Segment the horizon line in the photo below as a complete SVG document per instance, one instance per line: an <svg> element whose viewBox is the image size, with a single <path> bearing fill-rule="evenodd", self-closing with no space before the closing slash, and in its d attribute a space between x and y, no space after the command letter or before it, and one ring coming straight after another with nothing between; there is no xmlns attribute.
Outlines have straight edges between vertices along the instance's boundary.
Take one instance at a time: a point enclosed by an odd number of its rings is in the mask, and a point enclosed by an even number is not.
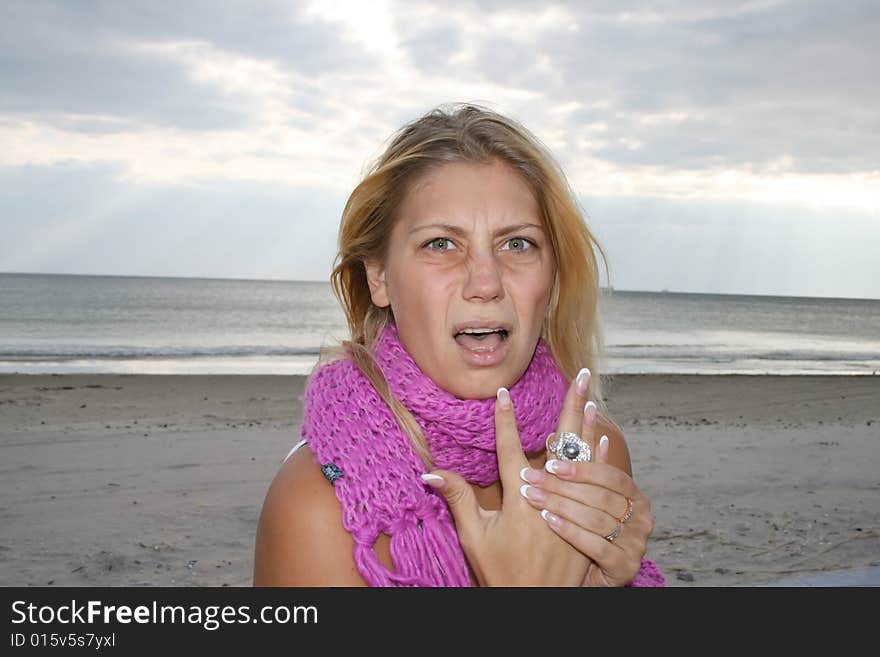
<svg viewBox="0 0 880 657"><path fill-rule="evenodd" d="M0 271L0 275L33 276L69 276L92 277L125 278L149 278L195 280L244 281L292 283L314 283L330 285L330 280L292 279L255 278L241 278L214 276L147 275L143 274L103 274L59 272L22 272ZM880 298L864 297L838 297L782 294L764 294L733 292L700 292L673 290L665 288L657 290L616 288L612 286L600 286L600 292L614 292L679 295L704 295L750 297L788 298L799 299L831 299L857 301L880 301Z"/></svg>

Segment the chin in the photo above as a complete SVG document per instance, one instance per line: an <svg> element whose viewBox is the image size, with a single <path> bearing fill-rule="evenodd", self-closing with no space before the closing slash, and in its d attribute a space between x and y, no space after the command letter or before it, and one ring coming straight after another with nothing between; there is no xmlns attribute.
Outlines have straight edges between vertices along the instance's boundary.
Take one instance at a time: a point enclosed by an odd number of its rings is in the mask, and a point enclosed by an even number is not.
<svg viewBox="0 0 880 657"><path fill-rule="evenodd" d="M515 381L511 381L500 368L494 368L492 372L487 369L481 370L466 370L462 372L458 381L446 390L460 399L482 399L495 398L499 387L505 387L510 388Z"/></svg>
<svg viewBox="0 0 880 657"><path fill-rule="evenodd" d="M492 366L473 366L463 361L458 353L451 354L454 365L446 371L454 373L453 378L440 387L460 399L482 399L495 398L499 387L509 388L518 381L528 367L529 360L514 365L519 351L516 344L511 344L509 349L502 361Z"/></svg>

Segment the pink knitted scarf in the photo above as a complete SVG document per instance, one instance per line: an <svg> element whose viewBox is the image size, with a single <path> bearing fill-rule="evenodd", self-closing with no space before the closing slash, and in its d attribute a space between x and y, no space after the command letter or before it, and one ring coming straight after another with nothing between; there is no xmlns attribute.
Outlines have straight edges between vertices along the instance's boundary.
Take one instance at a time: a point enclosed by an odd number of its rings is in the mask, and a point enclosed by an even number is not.
<svg viewBox="0 0 880 657"><path fill-rule="evenodd" d="M355 540L354 557L359 571L369 586L471 586L468 569L449 510L442 495L422 482L419 476L427 471L391 412L366 377L350 359L343 359L319 367L310 378L305 392L301 437L305 439L334 487L343 511L343 525ZM378 337L372 353L393 394L412 414L422 429L437 467L454 471L470 482L484 487L498 480L494 427L494 399L460 399L437 386L418 366L401 343L395 323L390 323ZM526 372L510 389L523 448L527 452L542 450L547 433L554 432L568 386L546 343L540 339ZM373 545L381 532L389 536L394 572L388 570L377 558ZM633 585L662 585L662 576L647 558Z"/></svg>

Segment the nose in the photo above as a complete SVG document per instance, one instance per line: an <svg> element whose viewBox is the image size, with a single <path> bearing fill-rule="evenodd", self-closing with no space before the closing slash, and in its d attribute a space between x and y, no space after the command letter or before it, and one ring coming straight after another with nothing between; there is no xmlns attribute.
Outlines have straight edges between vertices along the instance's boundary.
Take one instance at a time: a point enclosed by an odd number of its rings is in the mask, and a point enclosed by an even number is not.
<svg viewBox="0 0 880 657"><path fill-rule="evenodd" d="M503 298L504 294L501 271L492 253L477 253L468 258L467 275L463 291L464 298L468 300L476 300L489 301Z"/></svg>

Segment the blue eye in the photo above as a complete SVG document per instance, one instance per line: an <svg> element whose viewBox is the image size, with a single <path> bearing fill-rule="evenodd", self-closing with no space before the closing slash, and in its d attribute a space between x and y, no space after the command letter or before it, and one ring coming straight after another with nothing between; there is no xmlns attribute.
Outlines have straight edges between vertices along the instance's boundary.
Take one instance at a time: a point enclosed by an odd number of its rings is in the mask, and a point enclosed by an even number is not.
<svg viewBox="0 0 880 657"><path fill-rule="evenodd" d="M440 242L451 243L451 239L443 237L439 237L431 240L425 243L422 247L428 247L432 244L436 242ZM429 250L436 251L445 251L450 250L443 248L437 249L433 248L429 248Z"/></svg>
<svg viewBox="0 0 880 657"><path fill-rule="evenodd" d="M505 249L517 252L525 252L530 250L537 245L533 241L523 237L514 237L508 239L506 243L523 243L520 248ZM454 244L450 238L444 237L438 237L430 240L422 245L422 248L428 248L428 250L438 252L443 252L451 250L450 248L435 248L430 245L437 243L446 244Z"/></svg>
<svg viewBox="0 0 880 657"><path fill-rule="evenodd" d="M523 248L515 249L510 249L516 251L527 251L532 249L530 248L536 246L532 241L522 237L509 238L508 243L513 242L520 242L524 244ZM531 246L529 248L525 248L526 243Z"/></svg>

